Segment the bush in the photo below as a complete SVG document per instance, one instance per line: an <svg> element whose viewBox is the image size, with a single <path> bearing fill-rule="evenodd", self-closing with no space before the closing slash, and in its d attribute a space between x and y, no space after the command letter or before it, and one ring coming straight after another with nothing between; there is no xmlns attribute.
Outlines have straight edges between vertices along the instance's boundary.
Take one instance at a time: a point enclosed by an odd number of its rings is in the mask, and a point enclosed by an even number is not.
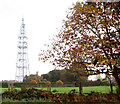
<svg viewBox="0 0 120 104"><path fill-rule="evenodd" d="M37 82L36 80L32 80L28 83L33 84L35 84L36 86Z"/></svg>
<svg viewBox="0 0 120 104"><path fill-rule="evenodd" d="M75 89L71 90L68 94L66 93L56 93L54 94L50 92L48 92L45 90L40 90L33 88L29 88L31 89L21 90L23 91L18 91L12 92L14 91L9 92L7 91L2 94L3 101L5 99L10 99L12 101L19 101L23 100L27 102L32 101L35 99L43 99L48 101L53 102L56 104L64 104L79 103L83 103L81 104L88 103L86 104L93 103L115 103L113 104L118 103L120 103L120 99L117 96L117 94L106 93L106 95L104 92L104 94L96 92L92 92L88 93L85 95L77 95Z"/></svg>
<svg viewBox="0 0 120 104"><path fill-rule="evenodd" d="M60 80L59 80L55 82L57 83L55 84L59 85L63 85L63 82Z"/></svg>
<svg viewBox="0 0 120 104"><path fill-rule="evenodd" d="M51 83L52 82L48 81L45 83L47 86L51 85Z"/></svg>
<svg viewBox="0 0 120 104"><path fill-rule="evenodd" d="M2 88L8 88L8 83L6 82L2 82Z"/></svg>

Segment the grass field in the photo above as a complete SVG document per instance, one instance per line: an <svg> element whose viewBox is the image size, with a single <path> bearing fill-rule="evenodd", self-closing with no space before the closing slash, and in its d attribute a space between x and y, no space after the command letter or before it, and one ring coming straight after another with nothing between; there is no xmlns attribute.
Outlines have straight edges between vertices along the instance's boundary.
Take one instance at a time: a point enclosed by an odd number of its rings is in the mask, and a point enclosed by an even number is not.
<svg viewBox="0 0 120 104"><path fill-rule="evenodd" d="M104 93L109 93L110 91L110 87L108 86L91 86L87 87L83 87L83 93L88 93L92 91ZM58 94L59 93L67 93L73 89L75 89L78 93L79 89L78 87L53 87L52 86L51 91L56 90ZM0 93L2 93L7 90L9 89L5 88L0 88ZM116 90L116 88L114 85L113 87L113 91L115 94ZM47 88L42 88L44 90L47 90ZM15 88L18 90L20 90L20 88ZM37 89L41 89L41 88L37 88ZM1 91L1 89L2 89L2 90Z"/></svg>

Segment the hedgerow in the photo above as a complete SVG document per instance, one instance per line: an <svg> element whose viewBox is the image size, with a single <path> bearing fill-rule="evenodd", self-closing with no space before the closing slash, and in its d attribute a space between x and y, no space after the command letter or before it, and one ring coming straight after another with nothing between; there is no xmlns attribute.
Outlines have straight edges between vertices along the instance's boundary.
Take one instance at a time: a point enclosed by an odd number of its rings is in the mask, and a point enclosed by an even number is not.
<svg viewBox="0 0 120 104"><path fill-rule="evenodd" d="M62 104L79 103L97 103L95 102L102 103L120 103L120 96L114 93L106 93L92 92L84 94L78 95L77 93L76 95L76 90L74 89L72 90L68 93L53 93L49 91L36 89L34 88L29 88L31 89L26 89L19 91L15 89L16 90L11 91L7 91L2 94L3 102L5 98L6 99L10 99L12 101L23 101L27 102L32 101L30 102L35 101L41 101L39 102L43 101L52 102L56 104Z"/></svg>

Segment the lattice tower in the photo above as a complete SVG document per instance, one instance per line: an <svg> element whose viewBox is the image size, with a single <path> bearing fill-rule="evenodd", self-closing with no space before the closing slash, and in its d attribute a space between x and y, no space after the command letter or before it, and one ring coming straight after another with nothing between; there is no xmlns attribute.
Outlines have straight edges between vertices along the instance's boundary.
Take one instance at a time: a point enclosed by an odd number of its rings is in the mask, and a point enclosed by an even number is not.
<svg viewBox="0 0 120 104"><path fill-rule="evenodd" d="M20 34L18 36L18 46L17 44L18 51L17 56L16 69L16 73L15 80L19 82L22 82L25 76L27 75L27 77L30 73L29 65L28 54L28 42L27 41L28 39L25 33L25 29L24 18L22 18L22 22L20 30Z"/></svg>

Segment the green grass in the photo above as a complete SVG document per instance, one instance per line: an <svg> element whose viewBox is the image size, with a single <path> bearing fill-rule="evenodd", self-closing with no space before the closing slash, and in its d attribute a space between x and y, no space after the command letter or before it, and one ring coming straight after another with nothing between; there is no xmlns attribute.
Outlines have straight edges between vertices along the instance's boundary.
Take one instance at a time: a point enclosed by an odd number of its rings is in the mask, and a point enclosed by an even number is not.
<svg viewBox="0 0 120 104"><path fill-rule="evenodd" d="M109 93L110 91L110 87L108 86L91 86L87 87L83 87L83 93L88 93L92 91L104 93ZM77 87L53 87L52 86L51 91L56 90L57 90L57 93L67 93L73 89L74 89L78 92L79 92L79 88ZM0 93L2 93L8 90L8 88L2 88L2 91L0 87ZM114 85L113 87L113 91L115 94L116 90L116 88ZM17 90L21 90L21 88L16 88ZM44 90L47 90L47 88L42 88ZM41 89L41 88L37 88L37 89Z"/></svg>
<svg viewBox="0 0 120 104"><path fill-rule="evenodd" d="M2 93L9 90L7 89L9 88L0 88L0 93ZM14 89L21 90L21 88L20 88L16 88Z"/></svg>
<svg viewBox="0 0 120 104"><path fill-rule="evenodd" d="M109 93L110 91L110 87L108 86L91 86L87 87L83 87L83 93L88 93L92 91L104 93ZM79 92L79 88L77 87L53 87L52 86L51 91L56 90L57 90L57 93L67 93L71 91L73 89L74 89L78 92ZM113 86L113 92L116 93L116 88L117 87ZM47 88L42 88L44 90L47 90ZM42 89L40 88L38 88L38 89Z"/></svg>
<svg viewBox="0 0 120 104"><path fill-rule="evenodd" d="M110 91L110 87L108 86L93 86L89 87L83 87L83 93L88 93L92 91L104 93L109 93ZM116 93L116 88L117 87L113 86L113 92Z"/></svg>

